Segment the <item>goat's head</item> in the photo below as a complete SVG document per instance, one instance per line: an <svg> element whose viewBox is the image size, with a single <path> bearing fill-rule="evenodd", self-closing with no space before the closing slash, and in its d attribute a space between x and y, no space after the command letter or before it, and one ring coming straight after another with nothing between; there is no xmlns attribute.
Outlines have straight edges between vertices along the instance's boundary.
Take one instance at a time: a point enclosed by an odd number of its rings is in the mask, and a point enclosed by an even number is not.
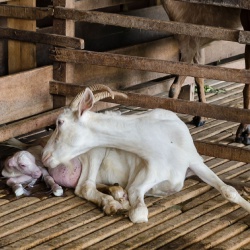
<svg viewBox="0 0 250 250"><path fill-rule="evenodd" d="M44 164L48 167L53 168L57 166L61 163L65 164L69 163L70 160L79 155L86 152L91 148L96 146L92 136L93 132L88 125L92 121L90 118L92 114L88 111L93 107L94 103L101 99L108 97L114 98L114 93L111 89L106 86L102 85L94 85L89 88L87 88L76 96L76 97L71 103L69 107L64 109L64 111L58 118L56 124L56 128L54 132L48 142L43 151L43 155L42 159ZM94 94L92 92L102 90L102 92L98 92Z"/></svg>
<svg viewBox="0 0 250 250"><path fill-rule="evenodd" d="M15 153L12 157L7 158L4 163L4 167L2 171L2 175L5 177L17 177L23 175L31 176L31 177L36 179L40 177L42 173L41 172L40 168L36 165L36 161L34 156L30 153L27 151L20 151Z"/></svg>

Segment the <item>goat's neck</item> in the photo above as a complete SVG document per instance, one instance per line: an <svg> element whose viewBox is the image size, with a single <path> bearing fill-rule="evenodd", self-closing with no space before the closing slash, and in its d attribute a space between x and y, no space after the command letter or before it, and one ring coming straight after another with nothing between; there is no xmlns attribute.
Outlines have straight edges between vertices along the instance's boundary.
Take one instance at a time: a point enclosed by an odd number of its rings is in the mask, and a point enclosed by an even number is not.
<svg viewBox="0 0 250 250"><path fill-rule="evenodd" d="M95 146L109 147L113 147L132 152L141 155L141 151L140 146L136 145L142 145L139 141L138 132L138 116L125 116L94 113L91 112L91 117L90 121L91 121L88 125L91 130L92 130L98 144Z"/></svg>

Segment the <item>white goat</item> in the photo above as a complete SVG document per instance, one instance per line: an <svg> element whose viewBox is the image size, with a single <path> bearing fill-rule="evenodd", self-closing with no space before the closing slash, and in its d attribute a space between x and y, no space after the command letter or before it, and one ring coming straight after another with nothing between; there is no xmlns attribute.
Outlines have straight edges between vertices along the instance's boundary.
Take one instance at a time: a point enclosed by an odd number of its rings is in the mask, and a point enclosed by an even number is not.
<svg viewBox="0 0 250 250"><path fill-rule="evenodd" d="M204 181L218 190L227 199L238 204L250 212L250 205L246 200L242 198L234 188L225 184L204 164L194 145L192 138L186 125L172 112L165 110L157 109L141 115L121 116L106 114L99 114L89 111L92 107L95 101L101 98L96 99L90 89L86 88L84 92L79 94L71 104L69 108L65 108L64 112L58 117L56 129L44 149L42 158L45 165L49 167L54 168L61 163L68 164L71 159L97 147L106 147L117 148L136 154L144 160L144 166L135 171L131 165L129 170L130 174L130 185L126 187L131 207L129 211L129 217L133 223L148 222L148 211L144 201L144 194L151 189L154 194L154 192L169 195L182 189L187 172L194 173ZM97 155L89 160L89 172L85 174L81 186L75 191L78 195L94 202L98 204L102 204L102 198L96 189L96 179L99 168L102 162L102 158ZM116 206L115 201L111 200L110 206ZM116 175L123 175L123 171L122 173Z"/></svg>
<svg viewBox="0 0 250 250"><path fill-rule="evenodd" d="M243 25L245 30L250 30L249 11L235 8L229 8L210 5L189 3L172 0L161 0L162 4L168 15L171 21L218 27L233 29L239 29ZM190 63L192 62L200 64L204 64L204 47L213 40L209 38L195 37L184 35L175 35L179 44L181 55L181 61ZM250 133L250 126L247 124L240 124L236 134L236 142L242 142L245 144L250 144L250 137L248 137ZM174 98L178 98L181 88L186 76L177 76L173 84L170 89L169 96ZM204 79L196 77L195 82L197 86L199 101L202 102L206 102L206 99L204 91ZM244 109L250 109L249 95L250 89L247 83L243 91L244 105ZM250 68L250 46L246 44L246 68ZM196 126L202 126L205 122L205 118L198 117L194 117L193 121ZM240 18L242 22L241 26Z"/></svg>

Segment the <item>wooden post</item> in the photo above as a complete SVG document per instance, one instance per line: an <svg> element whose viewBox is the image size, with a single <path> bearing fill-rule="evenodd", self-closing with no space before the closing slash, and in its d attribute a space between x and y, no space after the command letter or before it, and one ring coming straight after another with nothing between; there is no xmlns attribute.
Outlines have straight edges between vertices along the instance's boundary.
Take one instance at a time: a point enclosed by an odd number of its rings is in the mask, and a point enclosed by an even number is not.
<svg viewBox="0 0 250 250"><path fill-rule="evenodd" d="M58 62L54 62L53 67L53 78L56 80L66 82L73 82L74 66L73 64L69 63ZM56 34L69 36L74 37L75 35L75 25L73 20L68 20L58 19L54 18L53 23L53 27L55 35ZM53 1L54 7L58 6L62 7L71 8L75 8L75 1L73 0L55 0ZM53 107L56 108L66 105L66 97L64 96L54 96L53 99Z"/></svg>
<svg viewBox="0 0 250 250"><path fill-rule="evenodd" d="M31 43L15 41L8 41L8 64L9 74L19 72L25 70L31 69L36 67L36 45ZM8 27L11 28L22 30L36 31L36 21L34 20L25 20L9 18L7 22ZM35 7L36 5L36 0L14 0L16 1L11 1L7 4L14 5L26 6Z"/></svg>

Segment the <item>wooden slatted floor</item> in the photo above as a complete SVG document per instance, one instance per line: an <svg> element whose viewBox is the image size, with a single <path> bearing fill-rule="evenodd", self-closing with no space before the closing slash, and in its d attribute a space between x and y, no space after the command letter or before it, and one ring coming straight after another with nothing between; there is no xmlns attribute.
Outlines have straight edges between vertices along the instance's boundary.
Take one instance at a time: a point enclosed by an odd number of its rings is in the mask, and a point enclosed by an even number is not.
<svg viewBox="0 0 250 250"><path fill-rule="evenodd" d="M238 249L250 249L250 215L236 205L229 203L214 189L202 182L192 179L187 179L183 190L176 194L163 198L157 198L149 197L145 199L149 209L149 222L142 224L132 224L125 215L106 216L93 204L75 196L72 190L65 190L66 195L62 197L54 197L44 193L47 189L39 184L39 189L34 191L32 196L16 199L6 187L1 179L0 192L0 249L94 249L98 250L103 249L188 249L196 250L207 249L223 249L227 250ZM181 119L186 122L194 139L215 142L243 147L245 145L233 143L238 123L208 119L205 126L197 128L190 124L192 116L180 114ZM250 164L203 156L207 165L221 177L245 182L250 181ZM216 94L212 93L207 94L208 102L221 105L242 107L242 84L229 83L210 80L206 83L217 89L226 89L225 93ZM131 112L121 107L122 112Z"/></svg>

